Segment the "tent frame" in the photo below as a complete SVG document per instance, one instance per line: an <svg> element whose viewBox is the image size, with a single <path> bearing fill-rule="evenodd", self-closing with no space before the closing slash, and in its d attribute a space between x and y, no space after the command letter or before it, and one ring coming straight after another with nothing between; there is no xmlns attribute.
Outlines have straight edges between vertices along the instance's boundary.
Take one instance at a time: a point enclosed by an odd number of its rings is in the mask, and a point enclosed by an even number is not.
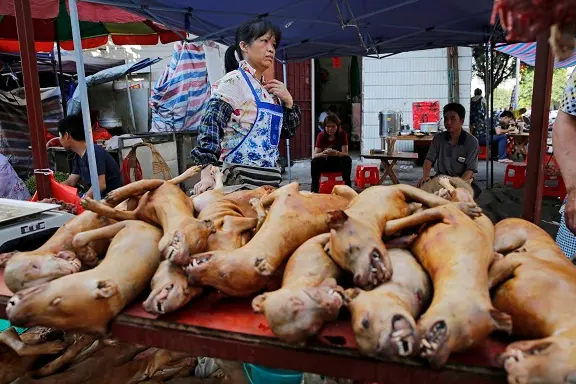
<svg viewBox="0 0 576 384"><path fill-rule="evenodd" d="M523 219L537 223L541 220L541 205L543 188L544 162L548 124L547 114L550 103L553 63L553 56L548 42L549 32L538 35L533 100L533 122L530 133L531 150L528 155L527 180L524 191ZM35 169L47 168L48 164L43 130L39 85L35 57L30 0L20 0L15 3L19 43L22 47L23 69L27 101ZM86 134L92 185L98 185L95 162L93 156L93 150L90 120L86 87L84 83L84 69L79 30L79 24L76 0L69 0L72 25L75 31L74 40L81 93L84 124ZM445 28L455 21L441 25L418 30L410 33L380 42L374 42L365 49L364 56L369 55L372 48L380 58L380 49L390 42L408 38L436 29ZM194 8L178 10L163 7L162 11L172 11L185 13L188 17L196 19L207 30L205 35L197 38L203 40L218 33L236 28L236 25L217 31L210 31L206 24L193 15ZM36 174L39 198L50 196L49 179L41 174ZM150 12L156 7L144 8L138 5L122 4L123 7L144 12L156 21L163 22ZM340 29L356 25L358 20L371 16L374 12L353 18L353 23L340 21ZM93 3L118 6L116 2L109 0L86 0ZM337 48L350 48L339 46L314 56L338 54ZM276 17L268 13L261 15L246 14L247 17ZM495 27L490 33L489 41L494 42ZM396 5L402 6L418 0L408 0ZM315 38L301 41L300 44L313 43ZM285 53L283 63L284 69L289 59ZM96 187L94 197L99 198L99 191ZM302 0L294 2L290 6L301 4ZM289 160L289 142L287 142L287 151ZM377 12L381 13L391 9L383 9ZM347 55L352 55L357 53L347 51ZM434 45L424 44L431 49ZM284 78L286 81L286 70L284 70ZM493 120L490 115L490 126ZM361 33L360 38L364 41ZM316 22L327 22L320 20Z"/></svg>

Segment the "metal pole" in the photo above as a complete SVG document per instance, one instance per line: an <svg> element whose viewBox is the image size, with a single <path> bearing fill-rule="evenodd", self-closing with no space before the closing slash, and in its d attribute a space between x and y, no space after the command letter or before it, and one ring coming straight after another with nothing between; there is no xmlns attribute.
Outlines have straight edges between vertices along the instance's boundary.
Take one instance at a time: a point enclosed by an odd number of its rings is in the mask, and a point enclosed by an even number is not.
<svg viewBox="0 0 576 384"><path fill-rule="evenodd" d="M531 126L529 139L530 147L527 160L526 179L523 194L523 212L522 217L526 220L539 225L541 218L541 209L544 180L544 158L546 151L546 145L548 133L548 124L554 62L554 58L548 40L550 34L549 30L537 37L536 56L532 102Z"/></svg>
<svg viewBox="0 0 576 384"><path fill-rule="evenodd" d="M490 96L490 116L492 117L494 113L494 92L493 88L494 68L495 64L494 45L490 41L490 85L491 89ZM492 160L491 162L491 189L494 185L494 165ZM493 120L491 117L491 132L493 132L492 126L493 124Z"/></svg>
<svg viewBox="0 0 576 384"><path fill-rule="evenodd" d="M486 189L490 189L489 182L489 166L492 161L491 146L491 124L492 118L490 114L489 105L489 97L491 86L491 81L489 67L490 60L489 59L489 48L487 43L485 46L485 80L484 78L486 101L486 122L485 126L486 134L486 151L487 155L486 164Z"/></svg>
<svg viewBox="0 0 576 384"><path fill-rule="evenodd" d="M63 109L64 116L67 116L67 101L65 96L64 87L63 69L62 62L61 49L59 36L58 31L58 22L55 18L55 31L57 51L58 56L59 70L59 84L61 92L61 97Z"/></svg>
<svg viewBox="0 0 576 384"><path fill-rule="evenodd" d="M316 119L315 115L316 111L315 102L316 102L315 97L316 97L315 92L316 79L315 78L315 60L311 58L311 113L312 137L311 144L312 142L311 151L311 157L314 157L315 148L316 130Z"/></svg>
<svg viewBox="0 0 576 384"><path fill-rule="evenodd" d="M130 84L129 85L128 75L126 75L125 78L126 79L127 93L130 110L131 120L133 127L133 131L131 132L132 134L136 132L137 132L135 120L134 110L132 102Z"/></svg>
<svg viewBox="0 0 576 384"><path fill-rule="evenodd" d="M286 149L287 163L289 178L289 182L290 184L292 179L291 166L290 145L290 140L288 137L286 140ZM285 60L281 63L283 63L283 81L286 87L288 87L287 78L287 65Z"/></svg>
<svg viewBox="0 0 576 384"><path fill-rule="evenodd" d="M75 56L78 79L78 86L81 99L81 103L87 152L91 183L93 191L93 196L96 201L101 199L94 148L91 126L91 122L89 110L88 98L83 57L77 5L77 0L69 0L69 8L75 52Z"/></svg>
<svg viewBox="0 0 576 384"><path fill-rule="evenodd" d="M32 149L34 170L47 169L49 166L46 148L46 139L44 129L42 109L42 104L38 74L37 60L34 43L34 39L33 22L31 12L30 0L14 1L16 24L21 57L23 75L25 90L26 108ZM40 200L51 197L50 181L47 174L35 173L37 187L38 199Z"/></svg>
<svg viewBox="0 0 576 384"><path fill-rule="evenodd" d="M518 109L519 107L519 94L520 76L520 72L521 62L519 58L516 58L516 86L515 84L516 89L514 97L514 109Z"/></svg>

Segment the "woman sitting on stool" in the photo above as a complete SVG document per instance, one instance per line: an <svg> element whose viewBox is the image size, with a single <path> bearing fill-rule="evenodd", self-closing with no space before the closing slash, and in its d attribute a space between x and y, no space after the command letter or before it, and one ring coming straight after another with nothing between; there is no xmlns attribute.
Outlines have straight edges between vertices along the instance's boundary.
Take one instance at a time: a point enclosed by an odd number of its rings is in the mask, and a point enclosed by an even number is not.
<svg viewBox="0 0 576 384"><path fill-rule="evenodd" d="M319 133L315 145L315 153L311 163L312 188L312 192L318 193L320 184L320 175L324 172L342 172L343 179L346 185L351 186L351 180L352 160L348 155L348 139L347 134L340 126L340 120L336 115L330 114L324 119L324 132Z"/></svg>

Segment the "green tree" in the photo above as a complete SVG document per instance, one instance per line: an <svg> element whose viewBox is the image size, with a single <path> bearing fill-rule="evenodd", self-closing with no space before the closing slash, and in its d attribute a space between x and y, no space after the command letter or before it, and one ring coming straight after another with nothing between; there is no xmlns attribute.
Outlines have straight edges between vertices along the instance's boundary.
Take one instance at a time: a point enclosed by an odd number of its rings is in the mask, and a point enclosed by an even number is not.
<svg viewBox="0 0 576 384"><path fill-rule="evenodd" d="M515 76L515 61L513 57L498 51L494 51L494 64L492 86L490 90L486 89L487 94L491 94L504 81ZM483 82L485 81L486 71L490 68L487 67L485 50L484 46L477 46L473 48L473 54L474 60L472 66L473 74L479 77Z"/></svg>
<svg viewBox="0 0 576 384"><path fill-rule="evenodd" d="M519 107L531 108L534 80L534 67L527 67L521 74L519 101ZM554 69L553 76L551 98L550 109L558 109L561 103L567 81L567 69L563 68L559 69Z"/></svg>
<svg viewBox="0 0 576 384"><path fill-rule="evenodd" d="M505 108L509 108L512 94L512 90L510 89L498 88L494 90L494 109Z"/></svg>

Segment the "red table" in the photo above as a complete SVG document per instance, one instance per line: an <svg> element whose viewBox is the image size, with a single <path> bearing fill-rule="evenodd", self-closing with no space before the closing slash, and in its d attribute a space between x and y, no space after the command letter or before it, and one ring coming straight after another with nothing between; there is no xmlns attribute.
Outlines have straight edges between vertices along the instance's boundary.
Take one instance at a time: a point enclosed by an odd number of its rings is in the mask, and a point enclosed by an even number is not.
<svg viewBox="0 0 576 384"><path fill-rule="evenodd" d="M436 371L429 369L422 361L415 359L407 360L381 361L361 356L357 351L354 337L348 320L344 318L327 325L321 333L304 348L295 348L276 339L267 326L265 318L252 312L249 300L229 300L219 301L206 297L193 302L183 310L159 317L146 313L139 302L129 308L116 318L111 325L112 336L119 340L189 353L195 356L208 356L337 377L345 377L388 384L463 383L473 384L496 383L506 383L505 374L497 365L496 356L504 350L504 343L491 339L480 346L463 354L454 355L444 369ZM0 272L0 317L5 317L5 306L11 294L4 284L3 276ZM348 315L344 309L343 318Z"/></svg>

